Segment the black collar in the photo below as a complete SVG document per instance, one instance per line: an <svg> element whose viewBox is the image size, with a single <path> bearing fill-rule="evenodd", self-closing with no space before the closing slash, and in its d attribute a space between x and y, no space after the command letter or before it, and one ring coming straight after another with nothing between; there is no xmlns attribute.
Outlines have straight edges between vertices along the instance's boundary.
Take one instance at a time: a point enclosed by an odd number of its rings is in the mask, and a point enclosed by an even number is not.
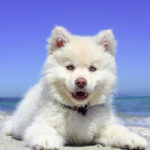
<svg viewBox="0 0 150 150"><path fill-rule="evenodd" d="M106 105L104 104L100 104L92 106L85 105L84 107L82 106L83 107L73 106L64 105L64 107L65 107L72 110L76 111L84 116L86 115L89 108L92 107L96 106L103 107Z"/></svg>

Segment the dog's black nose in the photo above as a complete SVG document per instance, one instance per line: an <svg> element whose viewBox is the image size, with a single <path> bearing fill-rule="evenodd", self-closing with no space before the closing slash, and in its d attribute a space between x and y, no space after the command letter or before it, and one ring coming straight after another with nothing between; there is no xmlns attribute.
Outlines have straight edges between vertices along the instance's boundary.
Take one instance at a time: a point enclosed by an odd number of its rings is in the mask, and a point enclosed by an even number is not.
<svg viewBox="0 0 150 150"><path fill-rule="evenodd" d="M83 78L78 78L77 80L76 78L75 85L81 89L84 88L87 84L87 80Z"/></svg>

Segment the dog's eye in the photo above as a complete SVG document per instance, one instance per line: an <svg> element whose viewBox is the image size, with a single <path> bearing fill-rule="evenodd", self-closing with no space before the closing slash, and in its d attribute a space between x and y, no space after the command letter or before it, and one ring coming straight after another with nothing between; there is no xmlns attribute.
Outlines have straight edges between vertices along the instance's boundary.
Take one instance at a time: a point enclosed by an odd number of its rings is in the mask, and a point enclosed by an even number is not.
<svg viewBox="0 0 150 150"><path fill-rule="evenodd" d="M93 72L97 70L94 66L90 66L89 69L89 71Z"/></svg>
<svg viewBox="0 0 150 150"><path fill-rule="evenodd" d="M67 70L74 70L76 68L72 65L68 65L67 67L66 65Z"/></svg>

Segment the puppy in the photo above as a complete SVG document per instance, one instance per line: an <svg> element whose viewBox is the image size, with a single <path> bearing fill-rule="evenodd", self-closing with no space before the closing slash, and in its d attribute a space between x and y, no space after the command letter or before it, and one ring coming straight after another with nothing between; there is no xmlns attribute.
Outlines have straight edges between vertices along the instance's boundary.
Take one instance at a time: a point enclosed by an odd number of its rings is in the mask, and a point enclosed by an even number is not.
<svg viewBox="0 0 150 150"><path fill-rule="evenodd" d="M111 104L111 93L113 90L116 79L115 49L116 43L113 34L111 30L105 30L100 32L94 36L76 36L71 34L64 27L55 27L52 32L51 36L48 40L48 53L44 68L43 75L39 83L32 88L25 96L11 118L5 124L2 132L6 135L11 135L18 139L23 139L25 144L29 147L39 150L40 149L58 149L67 144L87 144L92 143L97 144L101 144L118 148L137 149L144 149L147 144L143 138L134 133L129 132L126 128L116 123Z"/></svg>

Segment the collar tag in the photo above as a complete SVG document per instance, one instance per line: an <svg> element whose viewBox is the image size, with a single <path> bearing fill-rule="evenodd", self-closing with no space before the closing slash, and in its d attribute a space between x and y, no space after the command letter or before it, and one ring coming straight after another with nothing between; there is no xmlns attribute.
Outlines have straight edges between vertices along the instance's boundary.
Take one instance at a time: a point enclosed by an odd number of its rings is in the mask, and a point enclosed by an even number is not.
<svg viewBox="0 0 150 150"><path fill-rule="evenodd" d="M84 116L85 116L88 110L88 105L85 105L85 107L79 107L78 112L80 113Z"/></svg>

